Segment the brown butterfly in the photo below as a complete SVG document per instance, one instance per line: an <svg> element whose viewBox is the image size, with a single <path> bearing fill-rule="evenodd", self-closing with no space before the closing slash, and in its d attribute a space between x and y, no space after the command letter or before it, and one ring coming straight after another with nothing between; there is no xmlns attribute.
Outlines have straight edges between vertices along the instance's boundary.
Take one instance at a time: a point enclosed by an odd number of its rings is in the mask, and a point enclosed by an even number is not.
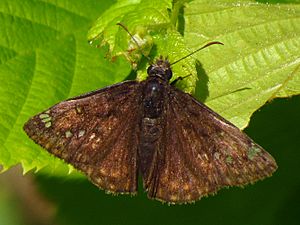
<svg viewBox="0 0 300 225"><path fill-rule="evenodd" d="M186 203L195 201L206 195L214 193L223 187L234 186L243 186L269 176L277 169L276 161L262 148L236 127L190 95L179 90L174 85L181 77L169 84L172 75L171 64L161 57L147 69L148 76L145 81L126 81L61 102L32 118L24 125L24 129L31 139L51 153L69 163L82 172L98 187L112 193L118 193L137 194L138 176L141 175L144 187L150 198L170 203ZM202 48L215 43L208 44Z"/></svg>

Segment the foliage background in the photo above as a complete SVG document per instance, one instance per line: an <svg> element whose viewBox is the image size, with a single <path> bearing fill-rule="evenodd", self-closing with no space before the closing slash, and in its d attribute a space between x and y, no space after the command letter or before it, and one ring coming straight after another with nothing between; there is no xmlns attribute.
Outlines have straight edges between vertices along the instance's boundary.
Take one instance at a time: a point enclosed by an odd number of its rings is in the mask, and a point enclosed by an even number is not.
<svg viewBox="0 0 300 225"><path fill-rule="evenodd" d="M180 224L298 224L297 214L300 210L299 204L300 178L299 171L300 121L299 117L300 107L300 96L283 99L276 99L267 104L252 116L250 124L245 131L257 142L269 151L277 161L279 168L273 177L243 189L235 188L220 191L216 196L203 199L195 204L174 206L163 205L159 202L147 200L141 189L137 197L120 196L114 197L105 194L77 174L66 177L68 168L52 157L32 144L20 129L28 117L53 104L68 97L124 80L130 75L130 66L122 57L113 63L104 59L107 49L97 49L88 45L86 36L89 29L99 16L109 8L116 1L68 1L0 0L0 94L0 144L0 162L5 170L17 163L21 163L25 172L35 168L41 170L38 174L30 173L35 177L39 192L55 206L56 216L49 224ZM0 188L0 224L29 224L24 217L20 204L26 204L19 201L12 191L2 182ZM218 63L218 59L210 63L214 50L210 50L212 55L203 53L200 58L206 72L211 64ZM299 52L294 59L299 65ZM297 6L291 5L291 10L296 10ZM299 22L299 15L293 19ZM299 32L299 24L294 30ZM209 78L209 73L201 72ZM291 4L296 1L284 1ZM216 111L221 104L216 104ZM38 206L30 204L29 208ZM199 94L199 98L203 98L203 94ZM214 30L213 26L207 30ZM194 94L198 95L197 88Z"/></svg>

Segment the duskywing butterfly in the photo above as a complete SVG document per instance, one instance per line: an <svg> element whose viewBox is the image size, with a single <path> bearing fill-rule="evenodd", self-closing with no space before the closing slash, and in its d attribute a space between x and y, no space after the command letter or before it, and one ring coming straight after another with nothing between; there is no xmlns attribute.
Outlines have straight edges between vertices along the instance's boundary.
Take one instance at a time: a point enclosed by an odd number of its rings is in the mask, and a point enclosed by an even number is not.
<svg viewBox="0 0 300 225"><path fill-rule="evenodd" d="M143 81L126 81L58 103L45 111L33 117L24 125L24 129L31 139L54 155L62 159L84 173L98 187L112 193L124 193L133 194L137 193L138 176L141 175L144 188L148 193L148 197L170 203L185 203L192 202L217 191L222 187L233 186L243 186L269 176L276 170L277 166L272 156L232 124L188 94L181 91L174 86L175 82L169 83L172 76L171 63L161 57L153 64L148 67L148 78Z"/></svg>

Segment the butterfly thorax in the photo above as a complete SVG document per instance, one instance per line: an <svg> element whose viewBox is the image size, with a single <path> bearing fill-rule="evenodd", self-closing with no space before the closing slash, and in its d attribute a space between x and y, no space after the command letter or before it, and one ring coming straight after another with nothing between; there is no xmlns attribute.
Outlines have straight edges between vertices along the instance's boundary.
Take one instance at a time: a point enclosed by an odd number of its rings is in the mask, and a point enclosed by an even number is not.
<svg viewBox="0 0 300 225"><path fill-rule="evenodd" d="M165 86L161 80L157 78L153 77L150 77L146 80L145 85L143 91L143 109L144 113L143 117L146 118L150 118L152 119L160 117L162 113L163 109L165 92Z"/></svg>

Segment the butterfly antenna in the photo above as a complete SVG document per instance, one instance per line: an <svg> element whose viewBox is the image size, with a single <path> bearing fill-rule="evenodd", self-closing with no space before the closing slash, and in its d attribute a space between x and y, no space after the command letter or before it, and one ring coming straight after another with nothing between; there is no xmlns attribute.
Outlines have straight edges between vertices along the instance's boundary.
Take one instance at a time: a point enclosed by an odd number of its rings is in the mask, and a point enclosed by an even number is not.
<svg viewBox="0 0 300 225"><path fill-rule="evenodd" d="M130 32L127 28L126 26L121 23L117 23L117 25L118 25L124 29L130 36L135 43L138 47L139 51L141 52L143 56L147 58L150 63L151 61L150 57L146 55L143 51L141 46L140 46L138 42L135 38Z"/></svg>
<svg viewBox="0 0 300 225"><path fill-rule="evenodd" d="M179 59L169 65L173 65L186 58L192 55L205 48L212 45L216 44L225 45L221 42L215 41L214 42L210 42L198 49L185 56L184 57Z"/></svg>

